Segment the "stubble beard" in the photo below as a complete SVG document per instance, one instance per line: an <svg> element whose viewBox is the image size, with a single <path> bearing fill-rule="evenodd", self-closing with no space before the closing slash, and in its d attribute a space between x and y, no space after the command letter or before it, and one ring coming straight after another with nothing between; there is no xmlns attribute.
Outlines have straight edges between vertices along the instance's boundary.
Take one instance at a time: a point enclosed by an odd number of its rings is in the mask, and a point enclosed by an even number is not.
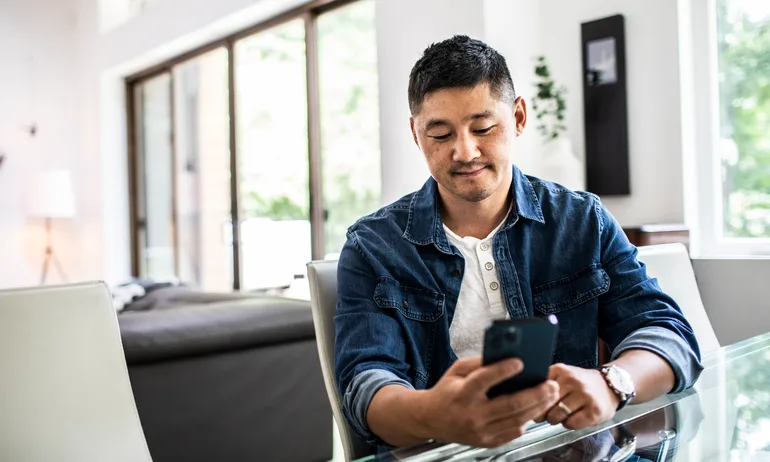
<svg viewBox="0 0 770 462"><path fill-rule="evenodd" d="M470 187L461 187L458 183L463 180L456 178L452 178L453 176L450 172L450 178L457 181L453 186L455 196L467 202L480 202L486 199L492 195L495 189L494 186L494 180L488 183L476 185L467 185ZM489 172L485 172L482 174L488 174L495 175L495 170L491 168Z"/></svg>

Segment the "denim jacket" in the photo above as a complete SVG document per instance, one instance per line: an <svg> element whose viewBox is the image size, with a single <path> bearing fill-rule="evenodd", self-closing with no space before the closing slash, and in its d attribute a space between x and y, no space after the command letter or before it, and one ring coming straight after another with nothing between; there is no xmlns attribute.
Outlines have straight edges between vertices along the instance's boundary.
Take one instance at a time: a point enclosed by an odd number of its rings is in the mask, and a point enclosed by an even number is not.
<svg viewBox="0 0 770 462"><path fill-rule="evenodd" d="M699 349L694 333L675 301L661 290L656 280L647 276L645 265L637 260L637 250L595 195L579 192L525 175L514 166L512 187L513 207L501 230L493 237L492 248L505 304L511 318L557 316L560 326L553 361L586 368L596 367L598 359L597 338L607 343L614 359L627 349L646 349L659 355L670 364L676 376L675 393L692 386L702 370ZM383 444L367 427L366 414L373 395L385 385L396 384L416 389L431 388L457 358L450 346L449 329L455 311L464 271L464 260L459 251L448 242L439 213L437 183L431 177L420 190L364 218L350 228L338 264L338 301L336 318L335 372L346 418L358 434L371 444Z"/></svg>

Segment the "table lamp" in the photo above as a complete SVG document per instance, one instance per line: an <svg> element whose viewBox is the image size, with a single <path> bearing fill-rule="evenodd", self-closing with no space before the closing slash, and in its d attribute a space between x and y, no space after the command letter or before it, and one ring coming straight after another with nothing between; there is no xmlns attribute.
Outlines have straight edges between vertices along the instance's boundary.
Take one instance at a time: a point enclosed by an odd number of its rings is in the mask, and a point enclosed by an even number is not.
<svg viewBox="0 0 770 462"><path fill-rule="evenodd" d="M54 253L51 236L51 219L56 218L72 218L75 214L75 201L71 177L69 170L51 170L41 172L35 177L30 202L30 216L37 217L45 219L46 240L45 255L41 278L41 285L45 283L50 264L53 264L64 282L67 282L67 278L59 261Z"/></svg>

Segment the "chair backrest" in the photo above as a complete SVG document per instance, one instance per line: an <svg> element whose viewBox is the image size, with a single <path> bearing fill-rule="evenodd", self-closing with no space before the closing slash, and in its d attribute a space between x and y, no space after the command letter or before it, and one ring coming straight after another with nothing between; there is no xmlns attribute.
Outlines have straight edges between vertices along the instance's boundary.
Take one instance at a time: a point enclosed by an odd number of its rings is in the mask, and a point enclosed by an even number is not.
<svg viewBox="0 0 770 462"><path fill-rule="evenodd" d="M659 286L678 303L683 313L692 326L702 353L706 353L718 349L720 345L705 310L696 281L691 261L686 247L680 243L639 247L638 259L646 264L649 275L658 279Z"/></svg>
<svg viewBox="0 0 770 462"><path fill-rule="evenodd" d="M334 317L336 312L337 298L337 261L317 261L308 264L308 275L311 293L311 303L317 344L326 388L340 436L346 462L373 454L373 448L357 436L352 430L342 412L341 400L334 371L335 332Z"/></svg>
<svg viewBox="0 0 770 462"><path fill-rule="evenodd" d="M55 461L64 462L97 461L151 461L132 393L115 311L108 288L102 283L85 284L0 291L0 415L0 460L22 462Z"/></svg>

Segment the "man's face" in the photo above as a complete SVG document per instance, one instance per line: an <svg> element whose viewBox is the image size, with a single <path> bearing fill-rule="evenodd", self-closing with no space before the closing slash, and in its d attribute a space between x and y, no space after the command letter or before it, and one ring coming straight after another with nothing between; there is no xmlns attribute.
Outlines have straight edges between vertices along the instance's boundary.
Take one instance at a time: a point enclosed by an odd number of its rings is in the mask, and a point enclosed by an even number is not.
<svg viewBox="0 0 770 462"><path fill-rule="evenodd" d="M523 130L526 123L526 105L520 97L513 106L495 97L490 93L488 84L484 83L468 89L461 88L443 89L428 94L423 101L420 112L411 118L411 126L415 141L426 156L429 169L442 191L465 201L476 202L484 200L503 187L506 192L511 180L511 165L510 156L514 139Z"/></svg>

